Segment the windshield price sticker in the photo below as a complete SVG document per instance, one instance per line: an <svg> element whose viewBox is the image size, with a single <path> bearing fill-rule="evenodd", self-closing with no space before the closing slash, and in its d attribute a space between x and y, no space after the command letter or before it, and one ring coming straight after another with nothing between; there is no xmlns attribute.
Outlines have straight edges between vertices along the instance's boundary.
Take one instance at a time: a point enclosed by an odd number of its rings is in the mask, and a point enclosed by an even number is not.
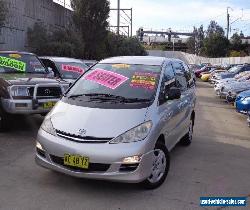
<svg viewBox="0 0 250 210"><path fill-rule="evenodd" d="M77 66L68 65L62 64L62 70L64 71L73 72L80 73L80 74L84 73L85 70Z"/></svg>
<svg viewBox="0 0 250 210"><path fill-rule="evenodd" d="M113 64L112 66L113 68L126 69L130 68L130 65L128 64Z"/></svg>
<svg viewBox="0 0 250 210"><path fill-rule="evenodd" d="M26 63L24 62L9 58L1 56L0 57L0 66L1 66L14 69L18 71L25 72L26 70Z"/></svg>
<svg viewBox="0 0 250 210"><path fill-rule="evenodd" d="M135 73L132 78L130 85L131 87L138 88L143 88L153 90L155 87L156 82L157 74L150 73L136 72Z"/></svg>
<svg viewBox="0 0 250 210"><path fill-rule="evenodd" d="M105 70L101 69L96 69L94 70L84 77L87 81L88 80L92 81L109 88L111 89L115 89L128 80L129 78L126 77L120 74L119 74Z"/></svg>

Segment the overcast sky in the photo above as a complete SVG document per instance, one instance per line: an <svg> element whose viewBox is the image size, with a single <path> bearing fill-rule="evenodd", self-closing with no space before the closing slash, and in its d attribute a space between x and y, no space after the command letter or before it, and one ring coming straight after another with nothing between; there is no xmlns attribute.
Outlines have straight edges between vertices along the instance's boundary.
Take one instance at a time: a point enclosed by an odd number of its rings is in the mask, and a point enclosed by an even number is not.
<svg viewBox="0 0 250 210"><path fill-rule="evenodd" d="M242 30L245 35L250 35L250 0L170 0L120 0L121 4L121 8L133 8L134 18L133 16L134 26L134 33L140 26L149 29L158 29L158 30L170 28L174 29L174 30L191 31L193 26L198 26L202 24L206 28L210 20L215 20L226 29L226 11L227 7L231 7L229 10L231 17L231 22L240 19L231 25L232 33L238 30ZM110 12L110 25L116 25L117 17L115 10ZM117 0L110 0L111 8L117 8ZM122 13L121 24L123 25L127 22L123 19L127 17Z"/></svg>

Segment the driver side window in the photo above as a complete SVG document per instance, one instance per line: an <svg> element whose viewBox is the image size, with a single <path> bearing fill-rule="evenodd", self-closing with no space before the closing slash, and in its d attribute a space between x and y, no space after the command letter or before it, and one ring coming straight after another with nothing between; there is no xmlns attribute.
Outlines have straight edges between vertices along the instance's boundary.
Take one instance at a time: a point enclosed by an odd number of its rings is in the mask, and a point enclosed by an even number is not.
<svg viewBox="0 0 250 210"><path fill-rule="evenodd" d="M175 87L176 85L175 74L171 63L170 63L166 65L163 70L164 70L164 74L163 79L161 84L161 88L159 98L160 104L162 104L166 102L165 97L166 94L171 87Z"/></svg>

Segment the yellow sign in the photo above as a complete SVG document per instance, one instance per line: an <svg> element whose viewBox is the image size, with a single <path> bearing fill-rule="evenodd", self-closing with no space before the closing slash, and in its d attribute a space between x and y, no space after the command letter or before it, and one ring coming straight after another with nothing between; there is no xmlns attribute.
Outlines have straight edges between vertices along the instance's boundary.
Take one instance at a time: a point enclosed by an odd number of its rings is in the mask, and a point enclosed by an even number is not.
<svg viewBox="0 0 250 210"><path fill-rule="evenodd" d="M113 64L112 67L117 68L130 68L130 65L128 64Z"/></svg>
<svg viewBox="0 0 250 210"><path fill-rule="evenodd" d="M22 57L20 54L9 54L9 57L13 58L18 59Z"/></svg>

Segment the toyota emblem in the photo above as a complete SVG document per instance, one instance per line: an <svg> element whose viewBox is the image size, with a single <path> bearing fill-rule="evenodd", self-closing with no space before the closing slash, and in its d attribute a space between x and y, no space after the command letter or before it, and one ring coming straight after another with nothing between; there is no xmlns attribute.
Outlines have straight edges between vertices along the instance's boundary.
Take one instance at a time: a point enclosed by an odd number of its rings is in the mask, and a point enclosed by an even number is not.
<svg viewBox="0 0 250 210"><path fill-rule="evenodd" d="M80 136L84 136L86 134L86 130L84 129L80 129L79 128L78 133Z"/></svg>
<svg viewBox="0 0 250 210"><path fill-rule="evenodd" d="M45 89L45 91L44 91L46 95L49 95L50 94L50 90L49 89Z"/></svg>

